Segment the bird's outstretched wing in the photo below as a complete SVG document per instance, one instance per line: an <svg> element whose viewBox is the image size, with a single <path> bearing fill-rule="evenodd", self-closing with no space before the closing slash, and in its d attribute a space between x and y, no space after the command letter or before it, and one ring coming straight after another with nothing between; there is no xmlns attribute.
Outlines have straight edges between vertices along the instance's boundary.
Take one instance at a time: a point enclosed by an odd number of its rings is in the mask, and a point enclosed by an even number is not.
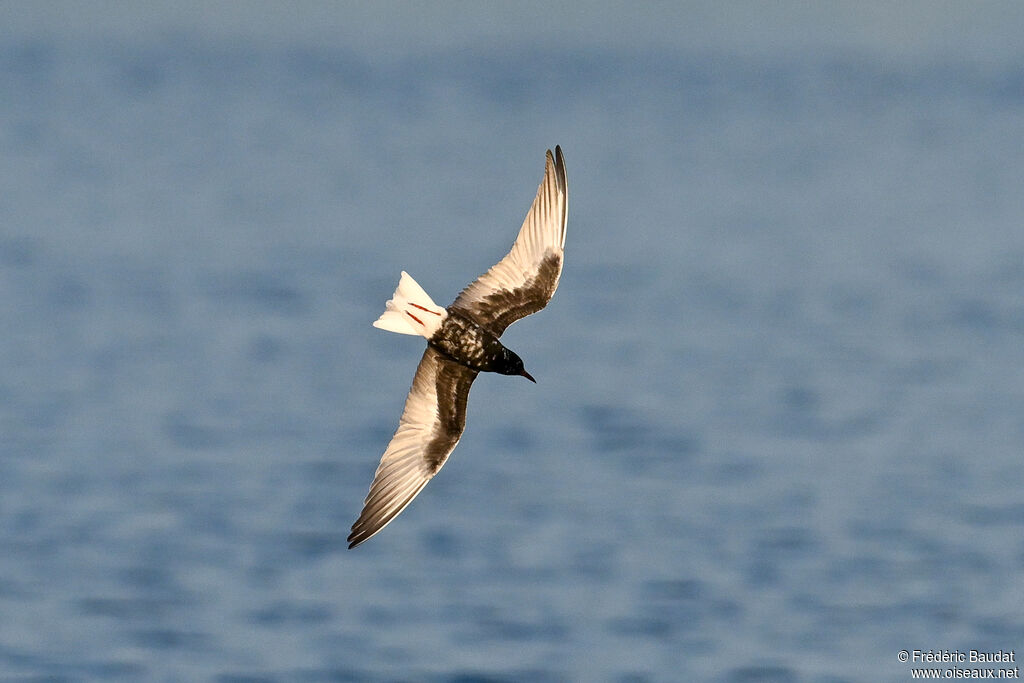
<svg viewBox="0 0 1024 683"><path fill-rule="evenodd" d="M498 336L512 323L545 307L556 290L561 272L566 232L568 191L564 163L560 147L556 146L554 156L547 150L545 174L530 210L509 253L499 262L463 290L450 306L463 312Z"/></svg>
<svg viewBox="0 0 1024 683"><path fill-rule="evenodd" d="M447 359L429 346L424 353L416 372L398 428L382 457L360 515L348 536L349 548L353 548L376 534L398 515L416 496L443 465L461 437L465 426L467 401L470 388L478 372Z"/></svg>

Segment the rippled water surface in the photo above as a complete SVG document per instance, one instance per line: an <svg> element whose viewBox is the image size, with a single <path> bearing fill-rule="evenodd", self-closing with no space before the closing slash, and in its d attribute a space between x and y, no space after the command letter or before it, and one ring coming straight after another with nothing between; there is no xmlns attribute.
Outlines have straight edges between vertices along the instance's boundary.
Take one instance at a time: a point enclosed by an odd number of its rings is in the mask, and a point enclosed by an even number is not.
<svg viewBox="0 0 1024 683"><path fill-rule="evenodd" d="M1019 64L965 64L951 57L890 62L840 51L745 57L730 52L479 47L382 62L342 48L171 35L148 43L7 37L0 49L0 445L0 676L59 680L810 681L909 680L898 649L1024 649L1024 473L1024 153L1024 73ZM354 552L344 542L400 411L423 343L370 328L404 268L443 303L507 249L540 179L544 149L559 143L566 153L572 195L566 268L553 305L505 334L540 383L486 375L473 387L467 432L449 464L394 525Z"/></svg>

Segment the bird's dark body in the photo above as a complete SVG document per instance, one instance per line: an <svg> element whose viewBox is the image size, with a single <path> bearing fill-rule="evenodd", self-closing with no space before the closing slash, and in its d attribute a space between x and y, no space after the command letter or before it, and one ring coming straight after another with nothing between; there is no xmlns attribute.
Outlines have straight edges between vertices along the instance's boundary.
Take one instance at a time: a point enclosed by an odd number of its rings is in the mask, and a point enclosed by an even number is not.
<svg viewBox="0 0 1024 683"><path fill-rule="evenodd" d="M504 346L493 333L477 323L457 308L448 307L447 316L441 326L428 341L429 345L449 359L477 371L496 372L504 374L515 374L522 369L522 363L518 356Z"/></svg>

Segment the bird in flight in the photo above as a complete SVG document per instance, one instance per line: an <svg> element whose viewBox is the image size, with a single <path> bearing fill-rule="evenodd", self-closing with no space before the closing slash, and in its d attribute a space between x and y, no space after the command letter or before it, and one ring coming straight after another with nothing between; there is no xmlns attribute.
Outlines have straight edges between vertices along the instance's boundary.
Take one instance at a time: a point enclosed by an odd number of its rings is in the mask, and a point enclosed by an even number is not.
<svg viewBox="0 0 1024 683"><path fill-rule="evenodd" d="M438 306L404 270L391 300L374 326L388 331L425 337L428 342L414 377L398 427L382 457L360 515L347 538L350 550L371 538L403 511L445 463L464 432L469 389L480 371L522 376L536 382L524 368L522 359L498 340L510 324L545 307L555 292L562 269L567 217L567 182L561 149L557 145L553 156L548 149L543 180L511 250L505 257L465 288L448 308Z"/></svg>

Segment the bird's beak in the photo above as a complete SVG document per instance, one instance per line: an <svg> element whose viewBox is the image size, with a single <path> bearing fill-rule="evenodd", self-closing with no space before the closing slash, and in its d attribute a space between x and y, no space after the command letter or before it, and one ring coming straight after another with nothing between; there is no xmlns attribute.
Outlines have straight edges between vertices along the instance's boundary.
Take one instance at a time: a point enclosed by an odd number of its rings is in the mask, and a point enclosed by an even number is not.
<svg viewBox="0 0 1024 683"><path fill-rule="evenodd" d="M536 383L536 381L524 368L520 374L531 381L531 382Z"/></svg>

